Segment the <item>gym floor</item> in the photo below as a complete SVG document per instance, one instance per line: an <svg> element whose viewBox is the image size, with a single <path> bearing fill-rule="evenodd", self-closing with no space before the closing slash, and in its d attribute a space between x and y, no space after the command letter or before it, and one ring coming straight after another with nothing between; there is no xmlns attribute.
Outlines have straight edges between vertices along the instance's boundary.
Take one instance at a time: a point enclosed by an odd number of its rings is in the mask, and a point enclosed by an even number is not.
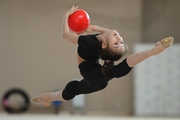
<svg viewBox="0 0 180 120"><path fill-rule="evenodd" d="M96 120L180 120L180 118L176 117L178 118L172 117L173 118L169 117L129 117L113 116L106 116L90 115L68 115L56 114L58 115L52 114L12 114L14 115L6 114L0 114L0 119L3 120L61 120L59 119L68 120L85 120L83 119L89 120L93 120L91 119Z"/></svg>

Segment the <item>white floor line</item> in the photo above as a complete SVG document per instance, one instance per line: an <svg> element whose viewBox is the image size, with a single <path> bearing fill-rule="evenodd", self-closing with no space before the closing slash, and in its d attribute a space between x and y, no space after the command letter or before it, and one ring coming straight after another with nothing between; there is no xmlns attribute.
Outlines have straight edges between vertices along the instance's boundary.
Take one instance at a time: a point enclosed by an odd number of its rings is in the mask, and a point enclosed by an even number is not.
<svg viewBox="0 0 180 120"><path fill-rule="evenodd" d="M180 120L180 118L160 117L124 117L114 116L116 117L108 116L104 116L106 117L102 116L82 115L59 115L47 114L49 115L45 114L13 114L15 115L7 114L0 114L0 120L63 120L61 119L66 120Z"/></svg>

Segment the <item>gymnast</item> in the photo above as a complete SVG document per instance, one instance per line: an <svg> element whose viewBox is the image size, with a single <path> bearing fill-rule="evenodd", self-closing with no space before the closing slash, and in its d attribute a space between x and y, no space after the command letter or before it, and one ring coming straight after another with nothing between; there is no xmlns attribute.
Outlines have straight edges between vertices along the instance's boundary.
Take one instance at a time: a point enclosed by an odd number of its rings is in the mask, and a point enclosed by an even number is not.
<svg viewBox="0 0 180 120"><path fill-rule="evenodd" d="M68 17L73 13L79 9L79 7L73 7L66 12L63 17L62 28L62 33L63 39L67 40L72 43L78 45L77 50L77 57L78 67L83 79L79 81L74 80L67 83L64 89L54 92L44 93L35 97L30 101L42 103L45 106L49 106L52 101L68 101L72 99L77 95L82 94L87 94L102 90L108 85L108 82L114 78L119 78L128 74L132 69L136 65L150 57L159 54L169 47L173 44L174 38L170 37L165 38L158 42L152 48L138 53L132 54L128 56L123 60L116 65L115 66L114 61L117 61L121 59L126 50L124 45L122 36L115 30L112 30L95 25L89 25L86 31L89 34L85 35L81 35L83 34L78 35L70 31L68 25ZM99 62L100 59L104 61L104 63L102 66ZM92 32L97 32L97 34L92 34Z"/></svg>

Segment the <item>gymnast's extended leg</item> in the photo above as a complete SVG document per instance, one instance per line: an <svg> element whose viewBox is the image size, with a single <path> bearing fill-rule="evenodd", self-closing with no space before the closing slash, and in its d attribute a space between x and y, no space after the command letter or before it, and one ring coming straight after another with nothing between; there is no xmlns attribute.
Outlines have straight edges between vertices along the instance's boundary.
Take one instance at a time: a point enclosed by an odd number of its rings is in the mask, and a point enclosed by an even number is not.
<svg viewBox="0 0 180 120"><path fill-rule="evenodd" d="M54 92L49 93L45 93L35 97L30 101L35 102L39 102L43 104L45 106L49 106L52 101L58 101L56 100L65 101L72 99L77 95L82 94L86 94L98 91L103 89L107 86L108 82L107 82L95 87L90 86L86 81L86 80L82 79L84 80L79 81L75 80L71 81L67 84L63 90L61 90Z"/></svg>
<svg viewBox="0 0 180 120"><path fill-rule="evenodd" d="M132 67L136 65L146 59L154 55L156 55L162 52L167 48L171 46L173 44L174 38L172 37L168 37L161 40L162 41L157 42L156 46L149 50L144 51L130 55L127 57L127 63L129 67Z"/></svg>

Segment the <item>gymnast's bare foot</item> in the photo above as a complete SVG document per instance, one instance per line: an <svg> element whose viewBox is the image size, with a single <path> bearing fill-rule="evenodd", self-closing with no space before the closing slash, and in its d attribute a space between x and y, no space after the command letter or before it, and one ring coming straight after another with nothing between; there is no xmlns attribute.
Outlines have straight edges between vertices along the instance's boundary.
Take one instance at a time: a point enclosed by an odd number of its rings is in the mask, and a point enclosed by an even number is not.
<svg viewBox="0 0 180 120"><path fill-rule="evenodd" d="M49 106L51 102L50 101L48 98L48 93L43 93L45 94L42 94L33 98L32 98L31 102L37 102L41 103L45 106Z"/></svg>
<svg viewBox="0 0 180 120"><path fill-rule="evenodd" d="M173 44L174 38L172 37L168 37L161 40L162 41L157 42L156 46L151 50L153 50L153 54L156 55L162 52L167 48L171 46Z"/></svg>

